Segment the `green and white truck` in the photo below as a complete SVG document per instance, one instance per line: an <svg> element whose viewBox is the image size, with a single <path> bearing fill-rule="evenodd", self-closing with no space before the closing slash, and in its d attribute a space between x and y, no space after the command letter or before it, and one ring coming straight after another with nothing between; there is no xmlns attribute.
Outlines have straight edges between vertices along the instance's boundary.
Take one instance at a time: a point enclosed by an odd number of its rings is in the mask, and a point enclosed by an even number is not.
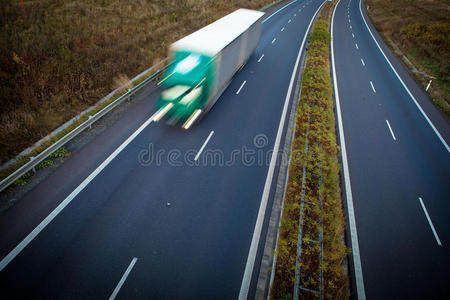
<svg viewBox="0 0 450 300"><path fill-rule="evenodd" d="M169 50L172 63L165 73L164 77L160 82L164 89L156 105L158 110L153 121L159 121L163 116L167 117L169 124L183 123L183 129L189 129L198 118L207 113L230 83L234 74L243 66L256 48L259 42L261 27L259 20L264 13L257 11L245 9L239 9L230 14L191 34L172 44Z"/></svg>

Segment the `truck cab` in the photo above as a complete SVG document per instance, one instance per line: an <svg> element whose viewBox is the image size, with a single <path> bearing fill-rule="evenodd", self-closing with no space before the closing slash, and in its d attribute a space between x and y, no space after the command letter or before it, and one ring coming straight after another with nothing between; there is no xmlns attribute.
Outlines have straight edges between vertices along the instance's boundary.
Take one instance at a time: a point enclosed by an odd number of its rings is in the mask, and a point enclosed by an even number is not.
<svg viewBox="0 0 450 300"><path fill-rule="evenodd" d="M173 59L174 63L166 70L165 75L161 82L164 89L156 105L158 109L162 109L167 108L164 114L169 118L169 123L186 122L191 115L197 110L202 110L208 98L208 95L212 72L211 58L204 55L182 51L173 53Z"/></svg>

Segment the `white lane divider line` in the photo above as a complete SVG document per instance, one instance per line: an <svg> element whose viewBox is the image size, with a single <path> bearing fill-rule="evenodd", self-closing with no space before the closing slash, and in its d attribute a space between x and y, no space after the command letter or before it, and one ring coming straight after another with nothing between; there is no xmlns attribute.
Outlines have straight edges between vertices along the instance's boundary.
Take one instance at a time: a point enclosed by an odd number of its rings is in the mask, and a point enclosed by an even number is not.
<svg viewBox="0 0 450 300"><path fill-rule="evenodd" d="M291 19L290 20L289 18L288 23L291 23Z"/></svg>
<svg viewBox="0 0 450 300"><path fill-rule="evenodd" d="M276 40L276 38L274 38L271 43L273 44Z"/></svg>
<svg viewBox="0 0 450 300"><path fill-rule="evenodd" d="M350 24L350 29L352 29L352 26Z"/></svg>
<svg viewBox="0 0 450 300"><path fill-rule="evenodd" d="M114 300L121 288L125 281L129 275L132 269L136 263L138 259L139 258L134 257L117 285L109 299L110 300Z"/></svg>
<svg viewBox="0 0 450 300"><path fill-rule="evenodd" d="M285 8L297 2L299 0L296 0L292 2L287 4L281 8L279 9L267 18L262 21L262 24L269 20L271 18L276 14Z"/></svg>
<svg viewBox="0 0 450 300"><path fill-rule="evenodd" d="M282 33L285 29L285 27L282 27L281 31Z"/></svg>
<svg viewBox="0 0 450 300"><path fill-rule="evenodd" d="M214 131L211 131L207 138L196 155L194 159L196 161L197 161L204 149L214 133Z"/></svg>
<svg viewBox="0 0 450 300"><path fill-rule="evenodd" d="M364 67L365 65L365 63L363 59L361 57L361 62Z"/></svg>
<svg viewBox="0 0 450 300"><path fill-rule="evenodd" d="M450 148L449 146L440 133L429 118L425 112L419 104L409 89L399 75L390 61L387 57L375 38L366 21L363 15L361 5L361 0L360 0L359 5L360 13L363 20L365 24L367 29L375 43L390 67L410 97L425 119L433 130L436 135L443 145L447 151L448 152L450 153Z"/></svg>
<svg viewBox="0 0 450 300"><path fill-rule="evenodd" d="M392 129L388 120L386 120L386 123L388 127L394 141L396 141L396 138L394 133Z"/></svg>
<svg viewBox="0 0 450 300"><path fill-rule="evenodd" d="M282 133L284 126L287 112L295 80L295 76L297 73L301 55L302 54L308 33L316 16L325 3L325 0L318 8L312 18L305 32L302 43L300 47L292 73L282 112L270 162L266 178L259 208L248 255L242 280L238 300L247 300L251 280L254 269L255 261L262 230L265 215L273 177L281 140Z"/></svg>
<svg viewBox="0 0 450 300"><path fill-rule="evenodd" d="M358 44L356 42L355 45L356 49L359 49Z"/></svg>
<svg viewBox="0 0 450 300"><path fill-rule="evenodd" d="M370 84L374 93L376 93L376 91L372 82L371 80L370 83Z"/></svg>
<svg viewBox="0 0 450 300"><path fill-rule="evenodd" d="M47 226L69 203L92 181L105 167L109 165L112 160L129 144L152 122L154 118L159 112L159 111L155 113L146 121L129 137L104 161L74 190L28 235L4 258L0 262L0 271L2 271L24 248Z"/></svg>
<svg viewBox="0 0 450 300"><path fill-rule="evenodd" d="M246 84L246 80L244 80L240 87L237 91L236 94L239 94L241 90L244 86Z"/></svg>
<svg viewBox="0 0 450 300"><path fill-rule="evenodd" d="M366 300L365 294L364 281L361 261L360 256L358 236L353 200L350 175L346 150L345 137L341 112L337 77L336 72L334 49L334 39L333 35L334 29L334 19L336 10L340 3L339 0L333 11L331 23L331 56L333 75L333 82L336 105L336 110L339 132L339 138L341 149L342 165L344 177L345 190L347 206L349 224L353 261L356 285L357 296L358 300Z"/></svg>
<svg viewBox="0 0 450 300"><path fill-rule="evenodd" d="M294 17L296 17L296 13L295 12Z"/></svg>
<svg viewBox="0 0 450 300"><path fill-rule="evenodd" d="M349 18L348 22L350 23L351 22Z"/></svg>
<svg viewBox="0 0 450 300"><path fill-rule="evenodd" d="M259 59L258 58L258 63L263 59L264 55L263 53Z"/></svg>
<svg viewBox="0 0 450 300"><path fill-rule="evenodd" d="M438 245L441 246L442 246L441 242L438 236L434 226L429 215L421 197L419 197L419 200L425 214L429 224L431 228L436 240Z"/></svg>
<svg viewBox="0 0 450 300"><path fill-rule="evenodd" d="M352 36L354 39L354 34L352 32Z"/></svg>

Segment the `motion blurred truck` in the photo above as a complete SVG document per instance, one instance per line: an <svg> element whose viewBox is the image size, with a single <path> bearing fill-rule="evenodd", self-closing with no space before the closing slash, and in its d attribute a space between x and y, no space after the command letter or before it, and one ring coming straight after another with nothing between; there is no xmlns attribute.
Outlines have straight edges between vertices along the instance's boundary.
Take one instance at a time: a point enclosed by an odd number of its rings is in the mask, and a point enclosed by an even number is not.
<svg viewBox="0 0 450 300"><path fill-rule="evenodd" d="M153 121L159 121L163 116L167 116L168 124L172 125L182 122L183 129L189 129L196 120L207 113L230 83L234 74L243 66L256 48L260 37L262 12L245 9L239 9L230 14L191 34L172 44L169 49L172 64L168 68L159 84L164 88L156 104L158 110Z"/></svg>

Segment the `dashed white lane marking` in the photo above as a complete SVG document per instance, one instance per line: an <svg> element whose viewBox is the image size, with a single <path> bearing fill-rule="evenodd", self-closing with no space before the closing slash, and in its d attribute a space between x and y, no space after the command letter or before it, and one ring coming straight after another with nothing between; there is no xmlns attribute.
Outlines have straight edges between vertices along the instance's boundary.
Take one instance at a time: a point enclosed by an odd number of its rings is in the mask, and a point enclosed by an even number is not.
<svg viewBox="0 0 450 300"><path fill-rule="evenodd" d="M434 227L430 217L425 206L421 197L419 197L419 200L425 214L429 224L431 228L437 242L439 246L442 246L441 242Z"/></svg>
<svg viewBox="0 0 450 300"><path fill-rule="evenodd" d="M259 59L258 58L258 63L261 61L264 56L264 55L263 53Z"/></svg>
<svg viewBox="0 0 450 300"><path fill-rule="evenodd" d="M361 62L364 67L365 65L365 63L363 59L361 57Z"/></svg>
<svg viewBox="0 0 450 300"><path fill-rule="evenodd" d="M250 247L242 280L238 299L241 300L247 299L255 262L263 225L264 218L266 210L276 163L283 129L293 87L296 73L297 73L301 55L303 51L308 33L316 16L325 3L325 0L318 8L312 17L304 35L293 70L286 97L275 141L267 175L260 204Z"/></svg>
<svg viewBox="0 0 450 300"><path fill-rule="evenodd" d="M354 39L354 34L352 32L352 36Z"/></svg>
<svg viewBox="0 0 450 300"><path fill-rule="evenodd" d="M291 23L291 19L289 19L288 23Z"/></svg>
<svg viewBox="0 0 450 300"><path fill-rule="evenodd" d="M284 26L281 30L282 33L285 29L285 28Z"/></svg>
<svg viewBox="0 0 450 300"><path fill-rule="evenodd" d="M214 131L211 131L207 138L196 155L194 159L196 161L197 161L201 154L204 149L214 133Z"/></svg>
<svg viewBox="0 0 450 300"><path fill-rule="evenodd" d="M245 79L236 93L237 94L239 94L241 90L246 83L246 81Z"/></svg>
<svg viewBox="0 0 450 300"><path fill-rule="evenodd" d="M353 200L349 170L346 149L345 138L340 103L337 77L336 72L334 49L334 39L333 35L334 29L334 19L336 10L340 3L340 1L334 6L331 23L331 57L333 73L333 82L336 105L336 110L339 133L339 138L341 146L342 164L343 169L347 207L352 250L354 274L356 283L357 300L364 300L366 299L365 295L364 282L362 267L360 256L357 228Z"/></svg>
<svg viewBox="0 0 450 300"><path fill-rule="evenodd" d="M396 141L396 138L394 133L392 129L388 120L386 120L386 123L388 127L394 141Z"/></svg>
<svg viewBox="0 0 450 300"><path fill-rule="evenodd" d="M358 44L356 42L355 45L356 49L359 49Z"/></svg>
<svg viewBox="0 0 450 300"><path fill-rule="evenodd" d="M271 43L273 44L276 40L276 38L274 38Z"/></svg>
<svg viewBox="0 0 450 300"><path fill-rule="evenodd" d="M138 259L135 257L134 257L117 285L109 299L110 300L114 300L123 284L129 275L131 271Z"/></svg>
<svg viewBox="0 0 450 300"><path fill-rule="evenodd" d="M374 93L376 93L375 87L374 86L371 80L370 83L370 84Z"/></svg>
<svg viewBox="0 0 450 300"><path fill-rule="evenodd" d="M277 11L272 14L267 18L262 21L262 23L265 23L267 21L279 12L289 6L297 2L299 0L294 0L296 1L293 1L287 4L281 8L277 10Z"/></svg>

